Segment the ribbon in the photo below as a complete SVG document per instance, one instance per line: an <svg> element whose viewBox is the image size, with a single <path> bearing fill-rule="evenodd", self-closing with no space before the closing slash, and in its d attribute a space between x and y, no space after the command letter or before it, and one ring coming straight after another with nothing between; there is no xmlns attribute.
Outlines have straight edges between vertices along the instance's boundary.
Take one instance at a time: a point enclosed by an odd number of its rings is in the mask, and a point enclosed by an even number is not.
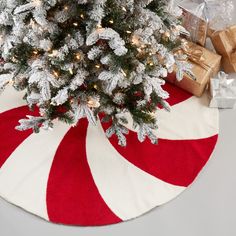
<svg viewBox="0 0 236 236"><path fill-rule="evenodd" d="M213 80L216 82L213 85L213 98L214 96L226 98L229 97L235 97L236 99L236 87L235 80L233 79L228 79L228 74L227 74L222 71L218 73L217 79Z"/></svg>
<svg viewBox="0 0 236 236"><path fill-rule="evenodd" d="M183 40L183 53L186 54L189 60L202 67L203 69L208 70L212 70L212 69L207 63L207 61L205 57L204 56L204 48L201 47L193 43L188 42L187 40Z"/></svg>

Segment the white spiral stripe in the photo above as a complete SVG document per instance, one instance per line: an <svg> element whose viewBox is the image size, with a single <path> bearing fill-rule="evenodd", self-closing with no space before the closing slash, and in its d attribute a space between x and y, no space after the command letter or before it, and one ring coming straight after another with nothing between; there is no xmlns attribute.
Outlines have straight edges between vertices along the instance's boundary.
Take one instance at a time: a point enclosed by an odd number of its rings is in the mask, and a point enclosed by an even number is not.
<svg viewBox="0 0 236 236"><path fill-rule="evenodd" d="M49 173L55 153L62 139L69 129L69 126L62 123L57 123L53 131L42 131L38 134L33 134L26 139L11 155L0 170L0 196L17 205L24 208L28 211L48 220L46 201L46 192Z"/></svg>
<svg viewBox="0 0 236 236"><path fill-rule="evenodd" d="M185 187L175 186L167 183L154 177L138 168L123 158L110 143L104 133L100 123L96 126L89 125L87 135L86 146L88 162L95 182L101 195L108 206L117 216L123 220L127 220L138 216L157 206L167 202L175 197L185 190Z"/></svg>
<svg viewBox="0 0 236 236"><path fill-rule="evenodd" d="M186 100L175 105L171 107L171 112L168 112L162 109L162 110L157 111L156 116L157 116L158 126L159 127L155 132L158 137L162 139L175 140L191 140L202 139L206 138L211 137L219 133L219 113L218 109L214 109L209 108L209 99L206 93L200 99L194 96ZM134 131L132 126L131 117L127 116L129 121L128 125L126 125L129 129Z"/></svg>
<svg viewBox="0 0 236 236"><path fill-rule="evenodd" d="M7 87L5 91L0 95L0 113L19 107L24 106L22 105L27 105L25 101L23 100L24 92L17 92L13 87L9 86L10 87Z"/></svg>

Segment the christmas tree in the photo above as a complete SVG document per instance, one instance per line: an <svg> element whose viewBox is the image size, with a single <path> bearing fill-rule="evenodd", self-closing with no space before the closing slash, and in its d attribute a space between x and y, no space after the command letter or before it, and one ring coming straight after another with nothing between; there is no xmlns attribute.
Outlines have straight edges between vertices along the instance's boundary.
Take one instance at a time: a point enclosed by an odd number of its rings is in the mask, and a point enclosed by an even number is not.
<svg viewBox="0 0 236 236"><path fill-rule="evenodd" d="M107 136L117 135L120 145L126 146L125 134L129 133L125 125L127 121L126 113L131 115L134 127L137 131L138 139L142 142L148 136L152 143L156 143L157 139L152 130L157 128L157 121L154 114L160 105L169 111L169 106L166 100L170 95L161 87L165 84L164 79L173 69L177 70L177 78L181 79L183 72L190 72L190 67L182 55L173 53L173 49L181 45L180 34L185 31L180 25L181 10L168 0L0 0L0 92L8 85L12 85L17 90L25 90L25 99L30 109L39 108L39 116L20 120L20 124L17 129L22 130L33 129L36 133L42 128L47 129L53 127L53 121L56 119L76 125L81 118L87 118L90 123L96 124L99 116L105 122L111 122L111 126L107 131Z"/></svg>

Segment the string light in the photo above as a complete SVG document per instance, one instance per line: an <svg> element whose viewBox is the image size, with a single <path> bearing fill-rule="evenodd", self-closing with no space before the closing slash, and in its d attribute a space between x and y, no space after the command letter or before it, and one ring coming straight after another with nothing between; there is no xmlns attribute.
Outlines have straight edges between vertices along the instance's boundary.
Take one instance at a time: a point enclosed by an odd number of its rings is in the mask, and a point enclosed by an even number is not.
<svg viewBox="0 0 236 236"><path fill-rule="evenodd" d="M121 70L122 74L126 77L127 77L127 73L123 70Z"/></svg>
<svg viewBox="0 0 236 236"><path fill-rule="evenodd" d="M112 24L115 22L113 20L109 20L109 23Z"/></svg>
<svg viewBox="0 0 236 236"><path fill-rule="evenodd" d="M81 13L80 17L83 19L85 18L83 13L82 15Z"/></svg>
<svg viewBox="0 0 236 236"><path fill-rule="evenodd" d="M78 23L76 22L73 23L74 26L78 26Z"/></svg>
<svg viewBox="0 0 236 236"><path fill-rule="evenodd" d="M69 9L68 6L64 6L64 10L68 11L67 10Z"/></svg>
<svg viewBox="0 0 236 236"><path fill-rule="evenodd" d="M99 64L96 64L95 66L98 70L101 66Z"/></svg>
<svg viewBox="0 0 236 236"><path fill-rule="evenodd" d="M153 66L154 65L153 61L149 61L148 64L148 65Z"/></svg>
<svg viewBox="0 0 236 236"><path fill-rule="evenodd" d="M34 50L33 53L34 55L38 55L38 51L36 50Z"/></svg>
<svg viewBox="0 0 236 236"><path fill-rule="evenodd" d="M99 24L96 26L97 30L101 30L103 28L101 24Z"/></svg>
<svg viewBox="0 0 236 236"><path fill-rule="evenodd" d="M81 57L80 53L77 53L75 57L76 57L77 60L80 60L81 58Z"/></svg>
<svg viewBox="0 0 236 236"><path fill-rule="evenodd" d="M17 58L13 56L12 59L13 62L17 62Z"/></svg>
<svg viewBox="0 0 236 236"><path fill-rule="evenodd" d="M9 80L8 84L12 86L14 83L13 79Z"/></svg>
<svg viewBox="0 0 236 236"><path fill-rule="evenodd" d="M123 5L122 10L125 12L127 12L127 10Z"/></svg>
<svg viewBox="0 0 236 236"><path fill-rule="evenodd" d="M126 33L131 34L132 32L128 30L127 29Z"/></svg>
<svg viewBox="0 0 236 236"><path fill-rule="evenodd" d="M69 72L72 76L74 74L73 71L73 69L71 68L69 68Z"/></svg>
<svg viewBox="0 0 236 236"><path fill-rule="evenodd" d="M59 73L58 72L54 70L53 73L55 77L59 77Z"/></svg>

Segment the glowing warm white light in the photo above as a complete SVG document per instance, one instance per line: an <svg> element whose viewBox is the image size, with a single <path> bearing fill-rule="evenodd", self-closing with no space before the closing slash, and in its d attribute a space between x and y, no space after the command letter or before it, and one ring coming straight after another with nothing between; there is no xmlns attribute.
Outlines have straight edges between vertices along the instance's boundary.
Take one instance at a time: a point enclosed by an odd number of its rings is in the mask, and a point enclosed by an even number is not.
<svg viewBox="0 0 236 236"><path fill-rule="evenodd" d="M122 73L126 78L127 74L124 70L121 70Z"/></svg>
<svg viewBox="0 0 236 236"><path fill-rule="evenodd" d="M43 3L39 0L34 0L33 2L35 6L39 6Z"/></svg>
<svg viewBox="0 0 236 236"><path fill-rule="evenodd" d="M72 76L74 74L73 71L73 69L71 68L69 68L69 72Z"/></svg>
<svg viewBox="0 0 236 236"><path fill-rule="evenodd" d="M54 70L53 73L55 77L59 77L59 73L58 72Z"/></svg>
<svg viewBox="0 0 236 236"><path fill-rule="evenodd" d="M127 12L127 9L124 7L122 7L122 10L125 12Z"/></svg>
<svg viewBox="0 0 236 236"><path fill-rule="evenodd" d="M81 57L80 53L77 53L76 55L76 59L79 60L81 59Z"/></svg>

